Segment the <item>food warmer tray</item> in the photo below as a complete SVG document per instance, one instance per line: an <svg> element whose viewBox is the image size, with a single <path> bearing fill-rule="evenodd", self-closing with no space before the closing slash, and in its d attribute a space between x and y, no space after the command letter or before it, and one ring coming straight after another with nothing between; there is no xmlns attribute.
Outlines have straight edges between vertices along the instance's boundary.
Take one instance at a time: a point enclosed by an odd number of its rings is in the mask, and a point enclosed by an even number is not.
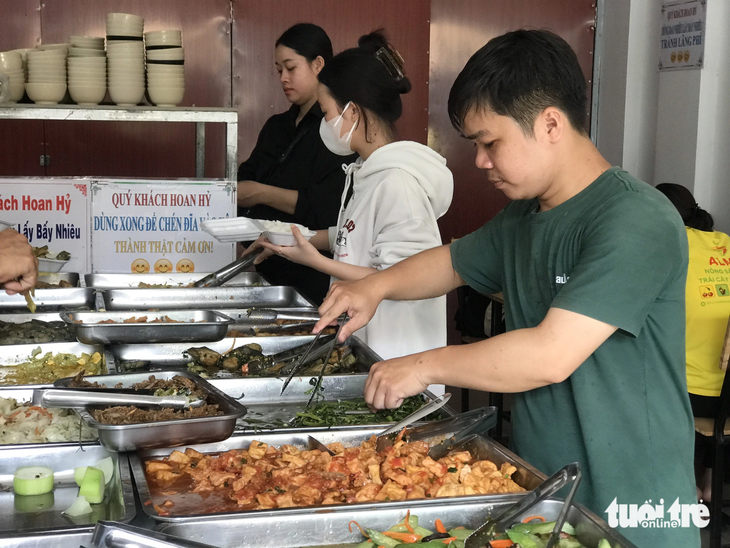
<svg viewBox="0 0 730 548"><path fill-rule="evenodd" d="M62 514L78 496L78 487L74 481L57 484L52 493L35 497L24 497L13 495L12 480L7 484L3 482L0 490L0 514L3 518L0 522L0 537L5 537L9 532L27 533L51 530L57 531L74 529L91 531L96 521L106 519L128 522L135 516L135 503L127 456L112 453L101 446L84 444L82 448L77 442L42 447L38 444L3 446L0 450L0 474L12 476L17 469L26 466L47 466L56 472L73 470L77 466L88 466L110 455L115 463L115 476L106 487L105 502L94 506L91 514L74 518Z"/></svg>
<svg viewBox="0 0 730 548"><path fill-rule="evenodd" d="M419 518L419 524L435 532L434 521L439 518L447 529L462 526L473 529L483 524L487 516L499 514L519 500L519 495L501 495L486 499L467 501L454 499L442 499L439 504L418 505L415 501L405 501L379 508L344 507L337 511L326 510L276 516L275 520L269 515L217 518L200 518L193 520L162 523L154 528L159 531L198 542L209 543L221 548L293 548L297 547L344 546L354 547L364 539L356 527L352 527L352 534L348 529L349 522L355 520L362 526L382 531L403 520L408 509ZM607 539L613 548L638 548L619 533L612 529L596 515L581 505L574 504L569 511L567 520L575 527L577 537L585 546L594 548L602 537ZM549 499L540 503L518 519L523 519L531 515L540 515L551 521L556 520L562 506L562 501L558 499Z"/></svg>
<svg viewBox="0 0 730 548"><path fill-rule="evenodd" d="M21 324L33 321L37 321L49 323L53 322L58 330L59 335L65 332L68 336L67 342L75 342L75 336L68 329L61 318L60 312L31 313L27 312L25 313L16 313L0 314L0 321L7 323ZM6 336L4 332L0 338L0 345L31 344L29 337L23 340L25 342L17 342L11 338L9 342L5 342Z"/></svg>
<svg viewBox="0 0 730 548"><path fill-rule="evenodd" d="M0 536L0 548L76 548L89 546L92 536L92 531L83 530L81 531L51 531L31 534L27 533L11 533Z"/></svg>
<svg viewBox="0 0 730 548"><path fill-rule="evenodd" d="M405 501L386 501L307 507L279 508L268 510L253 510L184 516L160 516L151 504L143 504L152 498L143 467L144 460L170 456L172 449L167 448L139 452L130 455L130 463L136 486L146 514L154 520L174 522L207 519L217 516L248 519L267 514L272 523L287 515L313 515L321 513L334 513L347 512L354 508L358 511L395 507L404 508L409 507L416 514L419 508L442 504L444 501L453 500L475 503L500 498L506 496L498 494L462 496L445 499L428 499ZM511 462L518 470L511 476L515 482L529 490L533 489L545 479L545 475L490 438L477 435L460 444L459 448L469 449L476 458L492 460L498 467L505 462ZM286 444L305 449L308 445L308 434L299 430L282 432L251 434L235 436L221 442L204 445L186 445L202 453L215 453L248 448L252 441L260 441L277 447ZM340 442L347 446L357 445L382 431L382 428L360 427L361 428L324 430L317 433L316 438L324 444ZM192 493L186 495L186 504L191 505L199 495ZM160 506L168 497L161 495L152 501Z"/></svg>
<svg viewBox="0 0 730 548"><path fill-rule="evenodd" d="M314 322L309 322L302 326L294 326L297 324L285 324L281 325L267 321L252 319L248 316L248 309L219 309L218 311L224 313L235 322L229 326L228 332L235 330L252 337L256 336L261 337L274 335L279 336L286 336L288 330L305 331L311 332ZM317 308L311 307L299 307L297 308L277 308L277 312L299 313L303 312L308 313L317 313ZM265 329L266 333L256 335L256 329Z"/></svg>
<svg viewBox="0 0 730 548"><path fill-rule="evenodd" d="M65 309L93 309L95 305L95 297L93 288L83 287L70 288L36 289L33 298L38 311L58 310ZM19 294L9 295L4 292L0 292L0 312L21 311L27 311L27 304L24 296Z"/></svg>
<svg viewBox="0 0 730 548"><path fill-rule="evenodd" d="M153 374L157 379L170 379L176 376L183 376L195 382L219 408L225 414L221 415L145 423L118 425L103 424L95 420L86 408L77 409L78 413L90 427L97 429L101 445L113 451L130 451L163 447L171 447L199 442L215 442L229 437L235 428L236 421L246 413L246 408L197 375L184 371L154 371L156 372L130 373L94 376L92 380L111 388L120 383L122 388L131 388L133 384L145 381ZM57 380L54 385L58 387L68 387L72 378Z"/></svg>
<svg viewBox="0 0 730 548"><path fill-rule="evenodd" d="M160 289L179 288L191 284L208 275L208 273L175 273L161 274L157 273L139 274L85 274L85 285L97 289L115 289L138 288L140 282L152 285L165 285L171 287L159 288ZM224 286L266 286L270 285L258 272L243 272L225 283Z"/></svg>
<svg viewBox="0 0 730 548"><path fill-rule="evenodd" d="M44 386L42 385L8 385L2 384L4 375L3 370L8 366L15 365L28 361L34 351L39 348L42 350L36 356L42 356L49 352L56 354L65 353L79 356L83 353L91 354L98 352L104 357L104 347L101 345L88 345L77 342L68 342L66 343L49 343L0 346L0 391L6 388L16 388L19 386ZM112 362L106 360L104 361L107 372L114 373L116 370Z"/></svg>
<svg viewBox="0 0 730 548"><path fill-rule="evenodd" d="M141 308L166 310L173 309L214 309L259 307L264 308L301 307L310 308L314 305L292 287L286 286L244 287L222 287L209 288L128 289L111 289L102 291L104 304L106 310L137 310Z"/></svg>
<svg viewBox="0 0 730 548"><path fill-rule="evenodd" d="M87 344L134 343L141 341L148 343L198 342L217 341L224 337L232 320L222 313L208 310L172 310L164 313L136 312L70 312L60 314L63 320L77 337L79 341ZM134 317L147 317L147 321L138 323L123 323ZM174 320L174 322L163 321L153 322L157 318ZM118 323L100 323L110 319Z"/></svg>
<svg viewBox="0 0 730 548"><path fill-rule="evenodd" d="M56 273L40 273L37 280L41 281L46 282L50 284L55 284L59 283L63 280L69 283L74 287L79 287L80 276L79 273L63 272L58 272Z"/></svg>

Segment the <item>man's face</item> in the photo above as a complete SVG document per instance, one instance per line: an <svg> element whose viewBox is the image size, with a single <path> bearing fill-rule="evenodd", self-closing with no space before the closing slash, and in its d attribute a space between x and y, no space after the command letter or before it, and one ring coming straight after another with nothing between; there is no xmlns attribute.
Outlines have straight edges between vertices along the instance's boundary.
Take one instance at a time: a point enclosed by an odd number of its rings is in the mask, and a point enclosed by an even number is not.
<svg viewBox="0 0 730 548"><path fill-rule="evenodd" d="M528 199L542 196L547 191L549 179L546 142L540 136L540 116L536 123L536 136L526 136L515 120L509 117L496 114L490 110L481 112L473 109L465 117L462 130L464 135L476 145L476 166L486 171L487 179L511 200Z"/></svg>

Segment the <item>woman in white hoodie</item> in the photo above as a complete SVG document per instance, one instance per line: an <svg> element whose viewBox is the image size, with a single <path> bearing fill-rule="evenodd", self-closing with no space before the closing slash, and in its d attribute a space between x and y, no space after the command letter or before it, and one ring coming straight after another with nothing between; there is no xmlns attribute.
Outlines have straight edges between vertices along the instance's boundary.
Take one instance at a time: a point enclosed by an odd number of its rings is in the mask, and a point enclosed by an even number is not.
<svg viewBox="0 0 730 548"><path fill-rule="evenodd" d="M337 225L317 232L308 242L293 226L298 245L284 248L261 240L253 248L262 245L270 250L259 257L259 261L273 253L328 274L335 280L356 280L383 269L419 252L442 244L437 221L448 209L453 196L453 178L444 158L425 145L409 141L397 141L395 123L402 113L401 94L409 92L411 86L404 74L402 57L387 43L382 30L360 37L358 46L334 56L319 74L318 100L324 115L319 132L324 143L332 152L344 156L357 152L360 157L354 164L343 165L347 178ZM446 345L446 301L444 296L433 299L409 302L383 301L372 321L355 334L382 357L388 359ZM326 258L319 250L332 252L334 259Z"/></svg>

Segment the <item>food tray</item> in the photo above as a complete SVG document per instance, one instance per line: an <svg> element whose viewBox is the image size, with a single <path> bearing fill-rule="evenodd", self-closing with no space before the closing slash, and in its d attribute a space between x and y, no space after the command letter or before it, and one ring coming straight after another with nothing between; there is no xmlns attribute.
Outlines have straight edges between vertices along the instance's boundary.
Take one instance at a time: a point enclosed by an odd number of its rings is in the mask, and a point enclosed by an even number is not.
<svg viewBox="0 0 730 548"><path fill-rule="evenodd" d="M213 546L196 542L138 527L111 522L99 522L94 531L89 547L94 548L213 548Z"/></svg>
<svg viewBox="0 0 730 548"><path fill-rule="evenodd" d="M155 371L154 376L159 379L170 379L175 376L183 376L192 380L216 403L225 414L215 416L125 425L111 425L98 423L86 409L76 410L88 425L98 430L100 442L105 447L114 451L130 451L163 447L172 447L199 442L205 443L222 440L230 436L235 427L236 421L246 413L246 408L235 400L229 397L200 377L186 371ZM148 380L150 372L95 376L93 380L108 387L113 387L120 383L122 388L130 388L133 384ZM54 386L65 387L70 384L71 378L57 380Z"/></svg>
<svg viewBox="0 0 730 548"><path fill-rule="evenodd" d="M208 273L196 273L140 274L85 274L86 286L93 287L97 289L114 289L137 288L140 282L153 285L164 285L171 286L158 289L181 288L198 280L208 275ZM229 280L222 286L266 286L270 285L261 275L255 272L244 272Z"/></svg>
<svg viewBox="0 0 730 548"><path fill-rule="evenodd" d="M38 277L38 281L43 281L52 284L56 284L63 280L69 283L74 287L79 287L79 283L80 277L78 273L73 273L67 272L62 273L40 273Z"/></svg>
<svg viewBox="0 0 730 548"><path fill-rule="evenodd" d="M93 309L95 304L94 290L91 288L77 288L36 289L33 298L38 311L42 311L66 309ZM4 292L0 292L0 313L15 311L28 311L27 304L24 296L19 294L9 295Z"/></svg>
<svg viewBox="0 0 730 548"><path fill-rule="evenodd" d="M416 508L439 505L447 501L458 500L476 502L500 498L507 495L492 494L433 499L427 499L407 501L386 501L306 507L280 508L268 510L251 510L182 516L159 516L152 505L143 506L144 512L153 519L161 521L182 522L197 519L204 515L208 519L215 516L240 517L251 518L262 515L268 515L270 520L275 521L286 515L310 515L341 512L352 509L365 510L394 507L409 508L417 514ZM518 470L512 475L514 481L527 489L533 489L545 479L544 475L504 447L487 437L477 436L459 446L472 451L476 458L491 460L498 466L505 462L511 462ZM201 453L215 453L248 448L251 442L260 441L277 447L286 444L306 449L308 442L306 433L299 431L289 431L278 433L264 433L235 436L222 442L203 445L188 445ZM130 463L137 490L143 503L151 498L149 486L144 471L143 464L144 460L170 456L172 450L167 448L148 451L143 451L130 455ZM318 432L316 438L324 444L340 442L347 446L357 445L382 431L382 428L361 427L346 430L334 429ZM194 508L198 495L193 493L184 494L186 506ZM152 498L154 503L161 504L167 499L163 495Z"/></svg>
<svg viewBox="0 0 730 548"><path fill-rule="evenodd" d="M280 324L249 318L247 308L235 308L233 309L222 309L218 310L234 320L233 324L229 326L229 332L233 330L245 333L249 336L256 336L256 329L265 329L273 334L281 332L283 336L288 329L295 329L292 327L286 327L291 324ZM309 306L309 307L284 308L278 307L275 309L279 312L299 313L302 312L310 313L317 313L317 308ZM310 322L307 326L301 329L307 329L311 332L314 322Z"/></svg>
<svg viewBox="0 0 730 548"><path fill-rule="evenodd" d="M79 356L83 353L92 354L97 351L104 356L104 350L102 345L88 345L76 342L68 342L66 343L55 343L12 345L0 346L0 387L16 388L20 386L42 386L40 385L4 385L2 379L4 376L4 370L7 366L21 363L28 360L31 355L36 349L40 348L41 352L37 355L42 356L50 351L56 354L63 353L74 354ZM115 372L114 365L105 361L106 370L110 372Z"/></svg>
<svg viewBox="0 0 730 548"><path fill-rule="evenodd" d="M419 505L414 501L405 501L378 508L343 507L337 511L316 512L278 515L275 520L267 513L257 516L214 518L208 517L191 520L162 523L154 527L158 531L204 543L212 543L221 548L283 548L333 546L353 546L364 540L358 529L352 526L352 534L348 529L349 522L355 520L362 526L382 531L403 520L408 509L419 518L419 524L433 531L435 519L441 519L447 529L462 526L473 529L483 524L487 516L497 515L519 500L520 495L499 495L487 500L471 500L441 499L439 504ZM596 515L581 505L574 504L568 512L568 520L575 528L578 539L588 548L595 548L601 538L608 539L612 548L638 548L619 533L612 529ZM547 499L528 511L530 515L541 515L550 521L556 520L563 503L557 499ZM517 520L527 518L527 513Z"/></svg>
<svg viewBox="0 0 730 548"><path fill-rule="evenodd" d="M0 536L0 548L43 548L47 547L60 548L78 548L81 546L88 546L92 536L92 532L87 530L77 531L74 530L61 532L54 531L31 534L25 532L19 533L11 533Z"/></svg>
<svg viewBox="0 0 730 548"><path fill-rule="evenodd" d="M82 529L90 531L97 520L106 519L128 522L135 516L134 498L127 456L111 453L97 444L80 447L78 443L68 443L49 446L29 445L3 446L0 450L0 475L11 475L19 468L25 466L47 466L57 472L71 470L75 467L93 464L104 457L111 456L115 464L115 475L107 487L104 503L92 506L93 510L92 514L75 518L66 517L61 512L70 506L78 494L78 486L72 481L58 485L50 495L36 500L53 506L41 511L32 511L34 503L26 497L19 499L14 495L11 484L9 490L5 484L0 491L0 514L3 518L0 522L0 538L12 531L28 533L49 530Z"/></svg>
<svg viewBox="0 0 730 548"><path fill-rule="evenodd" d="M66 325L62 320L59 312L48 312L44 313L22 313L0 314L0 322L16 324L22 324L30 322L40 322L53 323L53 336L59 337L64 336L66 340L59 340L54 342L75 342L76 338ZM48 339L48 334L44 328L44 332L33 331L33 326L25 326L21 329L15 326L7 326L0 323L0 345L31 344L46 344L54 341Z"/></svg>
<svg viewBox="0 0 730 548"><path fill-rule="evenodd" d="M214 309L260 307L264 308L299 307L310 308L314 305L292 287L286 286L267 286L265 287L231 287L197 288L141 289L112 289L103 291L104 306L108 310L122 310L157 309L163 310L192 308L197 309Z"/></svg>
<svg viewBox="0 0 730 548"><path fill-rule="evenodd" d="M102 343L134 343L142 341L146 343L162 343L216 341L223 338L233 320L219 312L207 310L171 310L164 313L134 312L70 312L61 314L61 318L76 335L79 341L87 344ZM134 323L122 323L133 317L147 317L148 322ZM153 322L157 318L175 320L175 322ZM99 323L106 320L112 320L119 323Z"/></svg>

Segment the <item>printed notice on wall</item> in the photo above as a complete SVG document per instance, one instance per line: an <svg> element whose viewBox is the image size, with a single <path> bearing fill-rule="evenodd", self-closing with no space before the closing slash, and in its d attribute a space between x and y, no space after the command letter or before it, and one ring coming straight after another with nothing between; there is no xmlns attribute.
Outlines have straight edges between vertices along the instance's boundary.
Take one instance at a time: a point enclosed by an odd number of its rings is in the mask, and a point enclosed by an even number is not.
<svg viewBox="0 0 730 548"><path fill-rule="evenodd" d="M661 10L660 58L658 66L659 70L701 68L703 63L704 51L706 9L706 0L693 0L693 1L663 4Z"/></svg>
<svg viewBox="0 0 730 548"><path fill-rule="evenodd" d="M213 272L234 260L234 244L219 242L201 229L201 221L236 216L236 201L235 186L222 181L103 180L97 180L91 184L91 266L94 273L124 273Z"/></svg>
<svg viewBox="0 0 730 548"><path fill-rule="evenodd" d="M76 179L0 178L0 219L10 224L12 228L24 235L32 246L39 248L46 246L46 257L51 259L64 250L70 254L70 260L62 267L62 272L89 273L89 206L88 197L90 181Z"/></svg>

